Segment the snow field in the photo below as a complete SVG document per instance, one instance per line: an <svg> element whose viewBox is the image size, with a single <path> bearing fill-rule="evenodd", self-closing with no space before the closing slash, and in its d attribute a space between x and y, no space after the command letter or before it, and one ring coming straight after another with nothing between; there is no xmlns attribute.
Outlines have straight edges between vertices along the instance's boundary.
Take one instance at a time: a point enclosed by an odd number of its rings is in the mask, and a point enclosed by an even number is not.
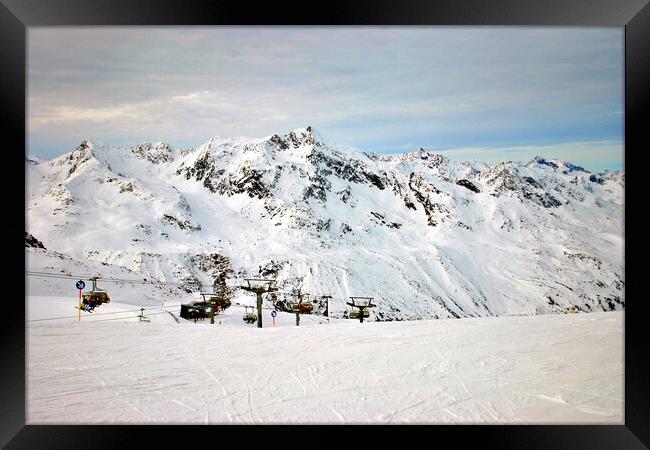
<svg viewBox="0 0 650 450"><path fill-rule="evenodd" d="M43 321L27 323L27 424L179 423L414 423L623 424L623 311L583 314L526 316L360 324L354 321L334 321L328 325L270 327L271 321L265 317L265 328L167 323L131 323L118 320L100 323Z"/></svg>

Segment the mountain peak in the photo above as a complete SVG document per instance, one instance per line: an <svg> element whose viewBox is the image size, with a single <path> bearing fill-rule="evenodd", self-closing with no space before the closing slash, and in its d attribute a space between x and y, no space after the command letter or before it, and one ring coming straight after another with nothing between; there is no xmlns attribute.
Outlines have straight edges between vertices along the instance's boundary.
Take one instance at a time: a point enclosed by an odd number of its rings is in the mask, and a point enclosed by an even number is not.
<svg viewBox="0 0 650 450"><path fill-rule="evenodd" d="M418 149L408 152L401 154L403 159L413 159L425 161L429 165L434 166L447 165L449 162L449 158L445 156L441 153L428 150L423 147L419 147Z"/></svg>
<svg viewBox="0 0 650 450"><path fill-rule="evenodd" d="M79 160L83 158L88 158L92 156L92 153L95 146L93 142L87 139L84 139L70 154L69 152L67 159L70 160Z"/></svg>
<svg viewBox="0 0 650 450"><path fill-rule="evenodd" d="M541 165L550 167L554 168L558 168L558 165L553 161L547 160L543 157L539 155L537 155L526 165Z"/></svg>
<svg viewBox="0 0 650 450"><path fill-rule="evenodd" d="M573 164L562 160L556 159L550 160L538 155L525 165L528 167L543 166L549 167L555 170L561 170L565 174L572 172L583 172L588 173L588 171L582 167Z"/></svg>
<svg viewBox="0 0 650 450"><path fill-rule="evenodd" d="M35 165L39 165L42 161L40 157L36 156L25 155L25 162L28 164Z"/></svg>
<svg viewBox="0 0 650 450"><path fill-rule="evenodd" d="M321 146L323 142L323 138L310 126L304 127L295 129L284 135L274 134L263 139L263 141L270 143L274 147L279 150L297 149L305 145L312 145Z"/></svg>
<svg viewBox="0 0 650 450"><path fill-rule="evenodd" d="M91 151L94 147L94 143L90 140L88 139L84 139L79 145L76 149L77 150L86 150L90 149Z"/></svg>
<svg viewBox="0 0 650 450"><path fill-rule="evenodd" d="M306 127L298 128L291 131L287 136L297 136L300 140L305 141L309 140L314 141L316 140L317 134L311 126Z"/></svg>
<svg viewBox="0 0 650 450"><path fill-rule="evenodd" d="M315 132L312 126L305 126L307 127L303 127L292 130L293 133L297 134L301 134L305 135L308 134L312 134Z"/></svg>

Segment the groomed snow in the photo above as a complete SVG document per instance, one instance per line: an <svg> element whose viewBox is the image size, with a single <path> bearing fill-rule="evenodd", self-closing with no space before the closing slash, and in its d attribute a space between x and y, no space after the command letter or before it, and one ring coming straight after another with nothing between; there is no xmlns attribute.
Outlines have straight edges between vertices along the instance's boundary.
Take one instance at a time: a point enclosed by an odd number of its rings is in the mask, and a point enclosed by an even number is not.
<svg viewBox="0 0 650 450"><path fill-rule="evenodd" d="M623 327L623 311L584 314L524 316L359 324L353 321L273 327L267 317L264 328L153 321L147 324L120 320L100 322L66 320L27 322L27 424L184 423L428 423L623 424Z"/></svg>

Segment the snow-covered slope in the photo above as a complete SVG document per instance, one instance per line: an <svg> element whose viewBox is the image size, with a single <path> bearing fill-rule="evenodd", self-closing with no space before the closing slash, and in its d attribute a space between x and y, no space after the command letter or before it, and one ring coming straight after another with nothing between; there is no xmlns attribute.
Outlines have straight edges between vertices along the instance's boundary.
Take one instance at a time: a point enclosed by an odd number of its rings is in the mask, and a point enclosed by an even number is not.
<svg viewBox="0 0 650 450"><path fill-rule="evenodd" d="M27 424L194 423L392 423L623 424L624 416L623 311L555 316L476 318L393 323L360 323L352 321L320 326L253 329L223 326L195 326L189 323L156 324L125 323L121 321L94 323L33 322L26 329L28 360L26 402Z"/></svg>
<svg viewBox="0 0 650 450"><path fill-rule="evenodd" d="M174 149L164 143L149 143L130 148L99 147L87 140L70 153L50 161L27 160L27 231L51 250L58 251L78 260L125 268L144 278L183 283L190 290L198 290L200 284L238 286L246 276L275 277L283 289L301 288L315 296L328 293L341 301L354 296L374 296L377 307L371 310L371 321L564 312L570 304L585 312L620 309L624 307L623 232L624 174L620 171L592 173L564 161L536 158L526 164L506 162L493 166L480 163L460 163L423 149L399 155L373 155L331 142L309 127L261 139L214 137L195 149ZM330 310L339 316L348 307L335 301Z"/></svg>

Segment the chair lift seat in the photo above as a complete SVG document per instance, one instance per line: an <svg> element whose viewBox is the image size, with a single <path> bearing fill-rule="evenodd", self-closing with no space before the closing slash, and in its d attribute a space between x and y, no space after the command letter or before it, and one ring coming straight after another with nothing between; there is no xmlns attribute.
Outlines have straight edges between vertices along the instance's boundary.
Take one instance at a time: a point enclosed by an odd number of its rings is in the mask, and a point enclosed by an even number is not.
<svg viewBox="0 0 650 450"><path fill-rule="evenodd" d="M249 307L246 307L246 312L244 313L243 320L247 323L251 324L257 321L257 315L253 312L249 312ZM251 311L254 308L250 307Z"/></svg>
<svg viewBox="0 0 650 450"><path fill-rule="evenodd" d="M359 319L360 315L360 312L358 311L352 311L351 313L350 311L349 317L352 319ZM369 316L369 312L368 310L364 310L363 312L363 316L364 318L368 318Z"/></svg>

